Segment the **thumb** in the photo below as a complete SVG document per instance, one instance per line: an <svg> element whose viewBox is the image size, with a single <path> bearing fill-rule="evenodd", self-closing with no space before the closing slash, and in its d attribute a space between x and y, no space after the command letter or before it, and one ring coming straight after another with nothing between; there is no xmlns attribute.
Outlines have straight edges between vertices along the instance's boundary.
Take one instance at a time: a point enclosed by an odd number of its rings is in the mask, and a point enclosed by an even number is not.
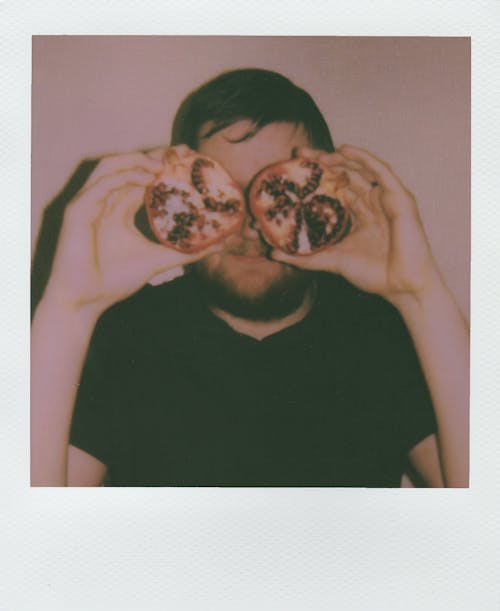
<svg viewBox="0 0 500 611"><path fill-rule="evenodd" d="M149 260L152 272L156 274L161 273L175 267L181 267L197 261L223 250L223 246L220 242L198 252L188 254L160 245L155 245L156 256Z"/></svg>
<svg viewBox="0 0 500 611"><path fill-rule="evenodd" d="M292 265L296 265L294 261L298 258L294 255L290 255L280 249L274 248L269 254L270 258L276 262L285 263Z"/></svg>

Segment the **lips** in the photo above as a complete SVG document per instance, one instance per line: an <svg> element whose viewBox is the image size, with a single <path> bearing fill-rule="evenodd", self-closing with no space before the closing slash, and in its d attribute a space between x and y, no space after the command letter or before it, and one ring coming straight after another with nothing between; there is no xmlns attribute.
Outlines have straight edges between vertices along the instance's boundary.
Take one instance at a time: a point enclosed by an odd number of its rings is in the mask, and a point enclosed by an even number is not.
<svg viewBox="0 0 500 611"><path fill-rule="evenodd" d="M231 256L239 261L253 263L268 262L269 260L262 254L243 254L229 253Z"/></svg>
<svg viewBox="0 0 500 611"><path fill-rule="evenodd" d="M265 257L266 253L262 251L248 250L229 250L228 253L229 254L236 256L246 257L250 258L254 258Z"/></svg>

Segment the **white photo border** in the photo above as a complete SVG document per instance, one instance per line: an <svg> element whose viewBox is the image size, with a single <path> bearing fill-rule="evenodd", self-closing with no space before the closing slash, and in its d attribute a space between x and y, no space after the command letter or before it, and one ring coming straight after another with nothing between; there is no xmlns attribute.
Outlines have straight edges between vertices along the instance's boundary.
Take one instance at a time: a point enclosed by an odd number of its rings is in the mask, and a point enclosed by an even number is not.
<svg viewBox="0 0 500 611"><path fill-rule="evenodd" d="M377 609L496 610L498 606L498 534L499 339L498 321L500 252L496 231L500 228L498 198L500 192L497 148L500 141L498 28L500 5L493 1L348 2L267 0L212 2L133 1L83 2L52 0L43 3L0 1L3 99L2 104L0 158L4 186L2 254L4 297L1 301L3 358L1 447L4 485L2 544L3 575L0 608L11 609L289 609ZM30 489L29 484L29 326L30 206L30 119L31 35L107 34L304 35L470 36L472 40L472 211L471 486L469 490L260 489Z"/></svg>

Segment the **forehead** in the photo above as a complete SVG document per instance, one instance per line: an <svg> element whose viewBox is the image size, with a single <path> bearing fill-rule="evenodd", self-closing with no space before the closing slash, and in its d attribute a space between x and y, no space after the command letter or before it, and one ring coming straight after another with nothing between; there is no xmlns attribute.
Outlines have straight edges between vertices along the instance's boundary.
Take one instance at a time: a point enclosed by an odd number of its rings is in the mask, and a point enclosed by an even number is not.
<svg viewBox="0 0 500 611"><path fill-rule="evenodd" d="M294 148L311 145L303 127L288 123L272 123L265 126L249 139L242 142L234 142L249 132L253 126L251 121L245 120L236 123L214 134L207 139L201 139L198 148L199 152L213 158L223 165L237 183L244 188L259 171L270 164L290 158ZM204 125L200 131L202 135L206 129Z"/></svg>

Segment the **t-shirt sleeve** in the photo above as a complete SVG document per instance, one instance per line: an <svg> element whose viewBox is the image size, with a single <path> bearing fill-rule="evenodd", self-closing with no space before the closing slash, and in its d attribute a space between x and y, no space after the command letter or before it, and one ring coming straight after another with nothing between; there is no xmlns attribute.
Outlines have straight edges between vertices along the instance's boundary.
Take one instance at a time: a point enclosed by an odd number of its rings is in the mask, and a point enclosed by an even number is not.
<svg viewBox="0 0 500 611"><path fill-rule="evenodd" d="M392 370L390 374L393 379L395 396L394 401L401 438L402 449L406 455L411 449L428 436L436 432L437 426L433 404L425 378L411 337L399 314L395 314L392 332L387 334L387 340L392 353Z"/></svg>
<svg viewBox="0 0 500 611"><path fill-rule="evenodd" d="M436 433L437 427L432 401L425 381L419 367L418 372L407 380L407 384L403 389L403 394L401 402L402 412L401 426L403 447L406 453L407 453L421 441L430 435Z"/></svg>
<svg viewBox="0 0 500 611"><path fill-rule="evenodd" d="M82 372L74 408L70 434L70 444L75 446L87 452L105 464L109 465L111 456L112 409L109 385L109 381L113 374L111 370L112 365L110 348L111 342L105 325L100 320L94 332Z"/></svg>

